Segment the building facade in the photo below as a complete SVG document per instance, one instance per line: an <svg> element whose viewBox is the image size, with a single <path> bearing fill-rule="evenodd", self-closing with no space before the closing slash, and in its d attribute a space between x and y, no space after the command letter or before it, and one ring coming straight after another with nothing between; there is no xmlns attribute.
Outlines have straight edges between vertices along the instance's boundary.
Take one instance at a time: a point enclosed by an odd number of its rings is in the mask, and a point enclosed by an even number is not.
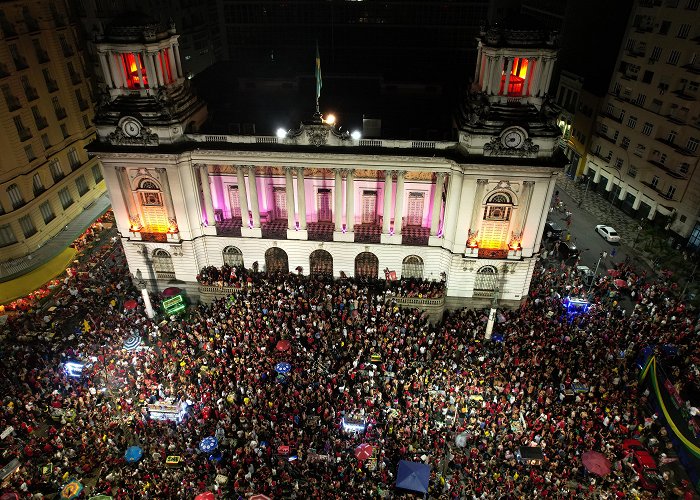
<svg viewBox="0 0 700 500"><path fill-rule="evenodd" d="M204 128L207 108L189 92L188 82L181 77L176 33L150 27L113 26L96 50L104 55L103 74L112 83L111 100L101 108L96 119L99 139L89 150L103 161L108 188L130 268L148 278L152 287L164 287L174 283L196 293L196 277L203 266L240 265L265 271L377 278L392 270L399 276L447 280L448 297L456 306L473 297L491 298L497 289L502 299L518 301L526 297L556 176L565 162L558 152L559 130L542 104L557 51L547 33L494 28L482 33L474 87L457 113L458 141L426 141L367 139L340 130L317 114L295 129L268 136L209 135Z"/></svg>
<svg viewBox="0 0 700 500"><path fill-rule="evenodd" d="M696 0L637 0L634 4L609 90L597 121L595 133L584 171L591 177L593 187L606 194L626 212L638 218L652 221L673 231L682 238L690 238L694 230L700 238L698 227L700 203L700 173L698 169L698 148L700 144L700 108L698 104L700 81L700 62L697 57L697 42L700 35L700 3Z"/></svg>
<svg viewBox="0 0 700 500"><path fill-rule="evenodd" d="M0 118L0 129L0 217L0 279L5 279L24 272L33 267L32 257L36 251L55 236L105 192L101 167L95 158L89 158L84 148L95 136L92 99L75 28L62 1L18 1L2 2L0 6Z"/></svg>

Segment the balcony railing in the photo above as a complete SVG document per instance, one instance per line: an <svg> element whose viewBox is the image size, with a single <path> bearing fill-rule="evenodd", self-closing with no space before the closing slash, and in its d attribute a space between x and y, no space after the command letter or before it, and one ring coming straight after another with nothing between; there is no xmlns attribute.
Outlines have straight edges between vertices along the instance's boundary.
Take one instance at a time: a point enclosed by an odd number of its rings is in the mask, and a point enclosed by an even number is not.
<svg viewBox="0 0 700 500"><path fill-rule="evenodd" d="M61 172L52 172L52 177L55 184L64 178L65 178L65 173Z"/></svg>
<svg viewBox="0 0 700 500"><path fill-rule="evenodd" d="M38 99L39 96L37 90L33 87L29 87L25 88L25 93L28 100L28 101L32 101Z"/></svg>
<svg viewBox="0 0 700 500"><path fill-rule="evenodd" d="M58 120L62 120L62 119L66 118L67 114L65 109L63 108L56 108L55 111L56 116Z"/></svg>
<svg viewBox="0 0 700 500"><path fill-rule="evenodd" d="M76 72L72 72L70 75L71 82L75 85L81 83L82 79L80 75Z"/></svg>
<svg viewBox="0 0 700 500"><path fill-rule="evenodd" d="M20 56L19 58L13 59L15 65L18 71L19 70L20 70L28 68L28 64L25 58Z"/></svg>
<svg viewBox="0 0 700 500"><path fill-rule="evenodd" d="M609 163L611 159L611 156L606 156L608 157L603 156L601 152L597 152L595 150L592 154L607 163Z"/></svg>
<svg viewBox="0 0 700 500"><path fill-rule="evenodd" d="M73 172L77 170L81 167L81 163L78 161L74 162L71 162L70 167Z"/></svg>
<svg viewBox="0 0 700 500"><path fill-rule="evenodd" d="M43 187L37 188L36 186L33 190L33 193L35 198L39 196L45 192L46 190L46 188L42 186Z"/></svg>
<svg viewBox="0 0 700 500"><path fill-rule="evenodd" d="M49 79L46 82L47 88L50 93L57 91L59 87L56 81L57 80Z"/></svg>
<svg viewBox="0 0 700 500"><path fill-rule="evenodd" d="M79 109L82 111L83 111L89 108L88 102L83 99L79 99L81 100L78 100Z"/></svg>
<svg viewBox="0 0 700 500"><path fill-rule="evenodd" d="M693 95L688 93L685 88L673 91L673 93L679 97L681 99L688 101L695 101L696 97Z"/></svg>

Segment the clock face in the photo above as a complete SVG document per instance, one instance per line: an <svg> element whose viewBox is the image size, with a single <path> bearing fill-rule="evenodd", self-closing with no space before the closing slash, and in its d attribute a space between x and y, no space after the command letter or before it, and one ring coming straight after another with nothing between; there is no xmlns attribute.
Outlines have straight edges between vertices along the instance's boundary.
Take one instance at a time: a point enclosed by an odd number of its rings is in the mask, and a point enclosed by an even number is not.
<svg viewBox="0 0 700 500"><path fill-rule="evenodd" d="M126 134L132 137L137 136L142 128L138 122L132 120L128 120L123 123L122 127L125 133Z"/></svg>
<svg viewBox="0 0 700 500"><path fill-rule="evenodd" d="M517 128L511 128L505 130L501 136L502 144L507 148L518 148L524 144L525 138L525 133L521 129Z"/></svg>

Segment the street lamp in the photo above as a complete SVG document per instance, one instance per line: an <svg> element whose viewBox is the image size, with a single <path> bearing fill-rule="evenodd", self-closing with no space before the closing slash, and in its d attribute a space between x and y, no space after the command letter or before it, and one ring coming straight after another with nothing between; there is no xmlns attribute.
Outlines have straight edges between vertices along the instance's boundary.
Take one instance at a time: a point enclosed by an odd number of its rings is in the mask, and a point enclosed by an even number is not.
<svg viewBox="0 0 700 500"><path fill-rule="evenodd" d="M155 315L145 282L143 279L142 274L140 269L138 269L135 278L136 284L141 291L144 302L145 310L147 315L149 319L152 319Z"/></svg>
<svg viewBox="0 0 700 500"><path fill-rule="evenodd" d="M607 253L608 252L605 251L601 252L595 268L594 273L593 279L588 289L588 293L590 293L594 283L597 277L597 274L601 260L607 257Z"/></svg>
<svg viewBox="0 0 700 500"><path fill-rule="evenodd" d="M487 340L491 339L493 329L496 318L498 303L499 289L497 285L493 292L491 308L489 313L487 325L486 329L485 338Z"/></svg>

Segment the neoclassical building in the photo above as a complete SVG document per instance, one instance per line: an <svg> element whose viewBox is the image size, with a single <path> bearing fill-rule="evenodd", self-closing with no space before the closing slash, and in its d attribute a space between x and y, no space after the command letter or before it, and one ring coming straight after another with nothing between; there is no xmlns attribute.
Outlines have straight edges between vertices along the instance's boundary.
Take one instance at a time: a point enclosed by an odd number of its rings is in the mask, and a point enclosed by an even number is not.
<svg viewBox="0 0 700 500"><path fill-rule="evenodd" d="M317 113L294 129L274 136L207 134L207 106L193 95L181 73L176 32L147 24L136 26L113 25L97 45L109 93L96 118L99 139L90 150L101 159L118 226L132 272L140 270L154 288L176 283L196 294L196 275L203 266L229 264L251 267L256 263L261 271L287 271L314 274L383 277L386 269L400 276L447 280L448 300L456 306L473 297L491 298L497 288L500 298L519 302L527 294L556 177L564 163L557 146L559 133L544 99L557 53L553 39L548 32L496 27L482 31L473 85L455 115L454 141L367 138L341 131Z"/></svg>

